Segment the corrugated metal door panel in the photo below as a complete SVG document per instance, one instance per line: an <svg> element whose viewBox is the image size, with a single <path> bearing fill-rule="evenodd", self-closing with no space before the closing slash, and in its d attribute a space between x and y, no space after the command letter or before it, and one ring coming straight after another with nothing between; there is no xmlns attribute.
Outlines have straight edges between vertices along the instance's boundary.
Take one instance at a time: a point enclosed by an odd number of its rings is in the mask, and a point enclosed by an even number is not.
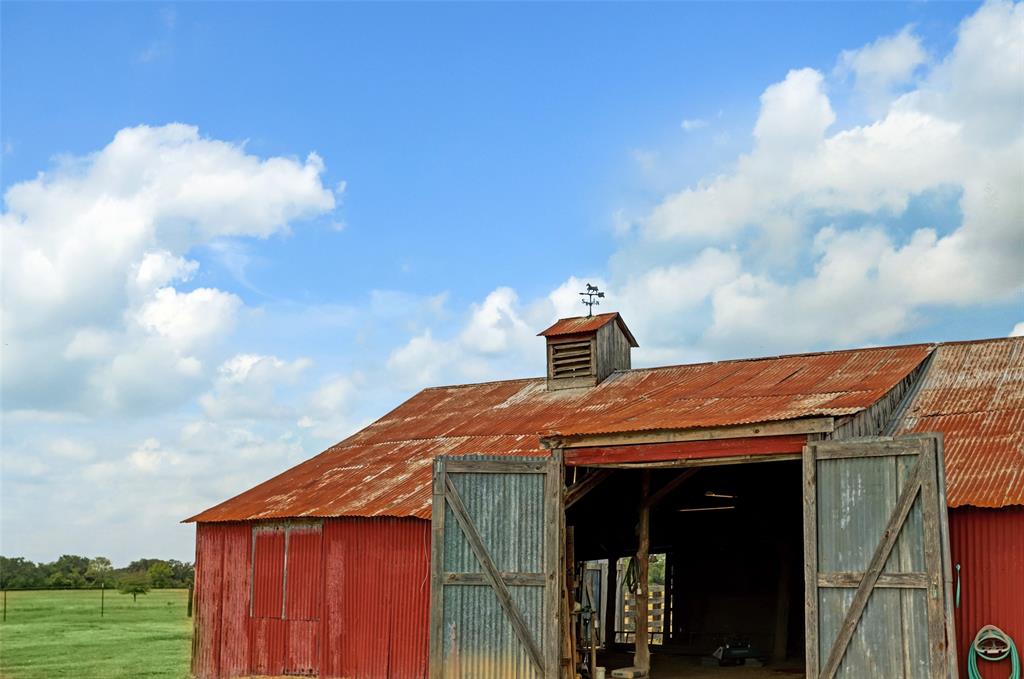
<svg viewBox="0 0 1024 679"><path fill-rule="evenodd" d="M252 614L253 618L281 618L284 586L285 533L283 526L258 526L253 528L254 552Z"/></svg>
<svg viewBox="0 0 1024 679"><path fill-rule="evenodd" d="M323 526L324 600L322 615L320 676L352 679L424 679L427 667L427 628L425 611L429 608L428 556L429 522L417 519L328 519Z"/></svg>
<svg viewBox="0 0 1024 679"><path fill-rule="evenodd" d="M286 638L287 634L286 621L269 618L250 618L248 622L251 668L250 672L255 675L279 675L285 672Z"/></svg>
<svg viewBox="0 0 1024 679"><path fill-rule="evenodd" d="M249 610L251 539L251 526L247 524L233 524L218 527L223 536L222 565L221 626L219 660L219 676L225 678L247 675L249 670L247 621Z"/></svg>
<svg viewBox="0 0 1024 679"><path fill-rule="evenodd" d="M963 507L949 511L952 562L961 566L960 574L961 594L960 606L956 611L957 636L961 661L961 676L966 678L967 656L970 644L980 628L988 623L998 626L1013 638L1019 650L1024 654L1024 507L1015 506L998 509ZM978 661L984 677L1004 677L1009 675L1009 662L993 663Z"/></svg>
<svg viewBox="0 0 1024 679"><path fill-rule="evenodd" d="M286 656L284 666L284 673L290 675L315 676L319 670L318 647L318 634L319 622L307 620L287 620L286 625Z"/></svg>
<svg viewBox="0 0 1024 679"><path fill-rule="evenodd" d="M294 525L289 528L287 544L286 609L285 618L289 620L318 620L320 616L320 601L322 597L322 534L320 525Z"/></svg>
<svg viewBox="0 0 1024 679"><path fill-rule="evenodd" d="M223 536L220 526L212 524L197 524L196 576L194 594L194 632L192 666L192 672L201 679L214 678L218 676L218 656L220 634Z"/></svg>
<svg viewBox="0 0 1024 679"><path fill-rule="evenodd" d="M439 676L454 679L469 677L476 679L536 679L559 676L554 597L559 569L557 532L549 529L560 524L559 508L552 499L561 497L561 461L544 458L497 459L483 456L441 457L435 462L434 516L439 525L443 516L443 543L432 546L439 571L432 573L433 585L444 587L432 613L431 627L442 633L430 641ZM509 573L532 579L531 584L509 582ZM512 604L503 605L496 590L507 590ZM486 571L488 575L484 585L468 579Z"/></svg>
<svg viewBox="0 0 1024 679"><path fill-rule="evenodd" d="M842 679L881 677L897 679L931 679L953 675L946 641L954 634L946 614L943 563L946 546L941 527L941 513L946 510L938 480L939 440L931 435L898 439L856 439L808 444L804 456L805 522L814 538L807 554L807 659L809 675ZM879 580L869 575L876 554L886 553ZM867 586L860 598L854 596Z"/></svg>

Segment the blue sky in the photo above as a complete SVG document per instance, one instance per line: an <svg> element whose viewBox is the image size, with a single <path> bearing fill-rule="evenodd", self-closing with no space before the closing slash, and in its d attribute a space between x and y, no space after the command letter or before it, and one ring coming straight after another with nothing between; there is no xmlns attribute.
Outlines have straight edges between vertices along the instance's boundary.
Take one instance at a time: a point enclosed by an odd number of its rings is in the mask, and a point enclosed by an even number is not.
<svg viewBox="0 0 1024 679"><path fill-rule="evenodd" d="M574 292L586 281L600 282L641 341L636 363L647 365L880 344L1000 336L1024 331L1022 4L918 3L418 3L138 3L4 3L2 7L2 190L4 194L3 523L0 551L48 560L66 552L110 555L117 563L143 556L190 558L192 528L175 523L325 448L426 385L540 374L544 364L537 332L555 317L580 311Z"/></svg>

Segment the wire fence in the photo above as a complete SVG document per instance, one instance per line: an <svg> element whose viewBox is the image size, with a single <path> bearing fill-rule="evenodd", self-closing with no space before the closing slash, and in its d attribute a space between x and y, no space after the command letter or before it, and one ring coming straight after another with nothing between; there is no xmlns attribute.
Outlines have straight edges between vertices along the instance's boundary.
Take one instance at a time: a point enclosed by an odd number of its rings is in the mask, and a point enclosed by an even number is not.
<svg viewBox="0 0 1024 679"><path fill-rule="evenodd" d="M116 587L108 587L104 585L96 587L74 587L70 588L50 587L2 588L2 614L0 614L0 622L6 622L8 618L8 592L98 592L98 606L101 618L106 615L106 592L111 589L116 593L121 591ZM193 602L194 588L191 583L187 588L186 616L191 618L193 613ZM164 589L185 589L183 588L151 588L157 591Z"/></svg>

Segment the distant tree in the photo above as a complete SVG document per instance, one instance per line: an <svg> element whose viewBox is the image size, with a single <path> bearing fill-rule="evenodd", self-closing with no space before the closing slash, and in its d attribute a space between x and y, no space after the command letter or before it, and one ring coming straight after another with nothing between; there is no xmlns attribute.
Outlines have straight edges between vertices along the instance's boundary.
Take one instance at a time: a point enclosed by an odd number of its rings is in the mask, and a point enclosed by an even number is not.
<svg viewBox="0 0 1024 679"><path fill-rule="evenodd" d="M137 602L137 595L148 593L151 584L147 572L133 572L125 575L120 579L119 586L119 592L122 594L131 594L133 597L133 602Z"/></svg>
<svg viewBox="0 0 1024 679"><path fill-rule="evenodd" d="M85 579L94 587L114 585L115 580L113 567L109 559L105 557L96 557L90 561L89 565L85 573Z"/></svg>
<svg viewBox="0 0 1024 679"><path fill-rule="evenodd" d="M40 566L33 562L20 557L11 558L0 556L0 589L12 589L41 587L45 585L46 576Z"/></svg>
<svg viewBox="0 0 1024 679"><path fill-rule="evenodd" d="M157 561L148 567L147 573L153 587L156 588L165 588L174 586L174 575L173 570L167 562L161 561Z"/></svg>

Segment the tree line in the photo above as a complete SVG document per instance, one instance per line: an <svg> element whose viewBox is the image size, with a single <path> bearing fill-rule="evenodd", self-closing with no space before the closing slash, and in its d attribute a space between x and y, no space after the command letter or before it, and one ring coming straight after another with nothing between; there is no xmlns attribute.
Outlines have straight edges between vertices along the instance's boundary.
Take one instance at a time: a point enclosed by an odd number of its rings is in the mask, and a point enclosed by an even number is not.
<svg viewBox="0 0 1024 679"><path fill-rule="evenodd" d="M194 564L175 560L141 559L134 561L124 568L115 569L108 558L100 556L92 558L75 555L63 555L52 563L36 563L21 557L10 557L0 556L0 589L73 588L122 587L129 584L138 588L188 588L194 580Z"/></svg>

